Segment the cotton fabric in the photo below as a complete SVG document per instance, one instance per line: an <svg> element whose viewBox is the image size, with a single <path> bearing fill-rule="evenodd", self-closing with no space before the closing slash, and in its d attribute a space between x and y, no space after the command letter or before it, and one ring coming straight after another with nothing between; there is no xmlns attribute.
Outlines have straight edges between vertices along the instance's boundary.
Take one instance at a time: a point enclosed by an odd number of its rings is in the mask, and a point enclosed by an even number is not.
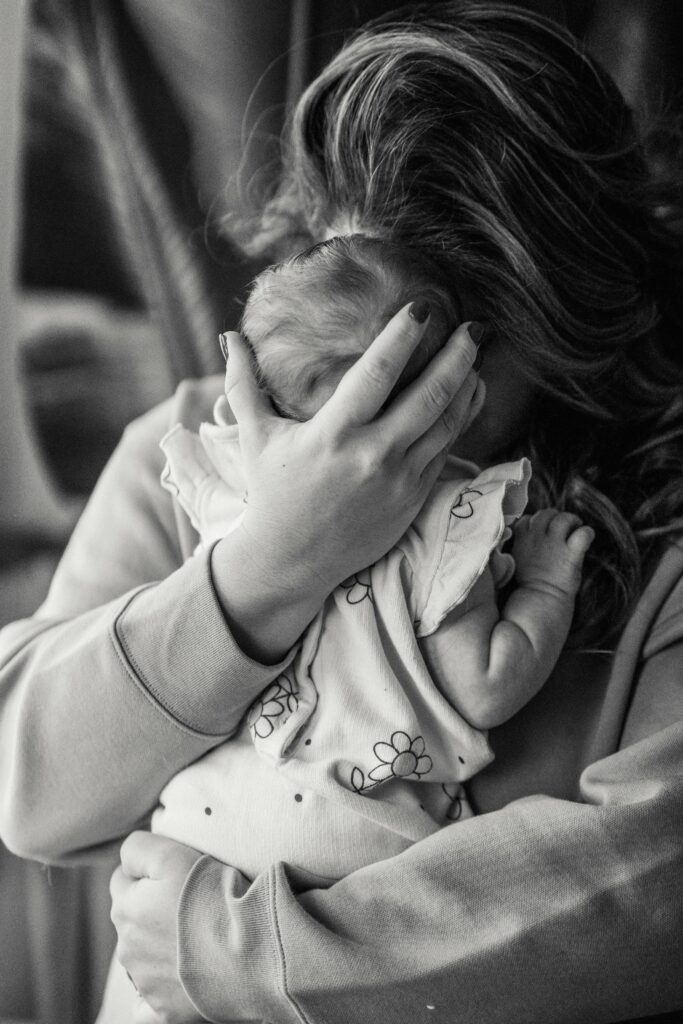
<svg viewBox="0 0 683 1024"><path fill-rule="evenodd" d="M526 459L480 471L472 465L451 457L423 509L397 545L375 564L339 585L306 631L293 662L253 703L235 736L183 771L165 787L152 820L152 829L227 862L251 878L280 860L331 881L373 862L396 854L449 822L472 815L461 783L488 764L493 757L484 733L472 727L444 696L444 685L432 679L421 656L417 638L433 633L455 607L462 606L476 581L487 572L502 586L515 571L512 556L498 550L526 505L530 468ZM203 423L198 434L177 425L160 443L168 461L161 479L188 514L201 539L198 551L236 528L243 515L245 481L236 426L220 422Z"/></svg>
<svg viewBox="0 0 683 1024"><path fill-rule="evenodd" d="M543 690L513 719L488 735L496 759L467 784L476 817L440 830L399 855L351 874L329 886L278 863L251 882L211 857L200 858L187 880L178 911L180 973L189 996L209 1021L268 1019L276 1024L352 1024L452 1020L467 1024L598 1024L674 1011L683 1005L680 959L683 895L681 820L683 811L683 548L669 543L616 649L598 653L567 650ZM293 653L274 666L262 666L240 652L213 591L210 551L190 560L198 538L183 510L158 487L164 461L158 442L178 420L191 430L209 417L223 380L214 378L185 384L171 400L131 426L103 474L65 554L45 603L34 618L7 627L0 636L0 834L11 850L44 862L71 863L103 857L134 827L146 824L162 788L174 775L234 733L254 698L283 672Z"/></svg>

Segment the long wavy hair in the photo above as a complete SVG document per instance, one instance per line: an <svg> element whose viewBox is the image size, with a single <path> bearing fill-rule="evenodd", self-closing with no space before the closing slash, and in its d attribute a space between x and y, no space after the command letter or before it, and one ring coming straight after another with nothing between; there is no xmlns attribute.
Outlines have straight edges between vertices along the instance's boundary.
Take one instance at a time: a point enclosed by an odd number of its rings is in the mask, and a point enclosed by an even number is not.
<svg viewBox="0 0 683 1024"><path fill-rule="evenodd" d="M532 507L552 506L576 513L596 530L577 606L574 634L577 644L605 646L619 633L665 545L683 531L683 358L681 352L683 247L675 229L681 218L681 187L637 132L632 115L613 82L562 26L508 4L459 2L412 7L359 30L305 92L294 113L285 146L283 172L276 191L248 232L250 253L278 257L319 238L337 224L418 247L442 268L468 309L487 321L539 394L520 448L533 462Z"/></svg>

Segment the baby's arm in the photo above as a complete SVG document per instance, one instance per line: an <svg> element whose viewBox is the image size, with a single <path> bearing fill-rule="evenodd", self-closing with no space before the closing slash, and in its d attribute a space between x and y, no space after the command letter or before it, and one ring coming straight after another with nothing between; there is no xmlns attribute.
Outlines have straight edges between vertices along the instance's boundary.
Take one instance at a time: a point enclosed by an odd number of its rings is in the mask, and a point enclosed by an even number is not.
<svg viewBox="0 0 683 1024"><path fill-rule="evenodd" d="M576 516L547 509L532 516L522 516L515 529L513 552L516 562L516 586L500 613L496 605L494 585L490 572L485 572L471 591L464 605L456 608L446 617L434 634L420 640L422 655L439 688L469 723L480 729L490 728L510 718L535 695L548 678L562 650L571 626L576 592L580 584L583 559L594 535Z"/></svg>

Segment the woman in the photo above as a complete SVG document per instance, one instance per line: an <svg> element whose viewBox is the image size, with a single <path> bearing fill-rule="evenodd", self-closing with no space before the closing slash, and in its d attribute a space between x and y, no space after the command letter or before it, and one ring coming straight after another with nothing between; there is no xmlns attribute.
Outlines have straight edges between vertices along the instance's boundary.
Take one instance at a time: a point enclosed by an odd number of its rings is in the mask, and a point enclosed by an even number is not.
<svg viewBox="0 0 683 1024"><path fill-rule="evenodd" d="M136 832L125 842L112 890L121 958L141 993L138 1021L226 1020L325 1021L608 1021L671 1010L683 1003L678 967L682 729L683 609L682 369L678 292L682 247L666 223L678 216L677 197L664 179L653 181L626 108L610 82L557 26L503 5L455 3L370 28L353 39L305 93L294 117L287 172L252 247L275 253L330 234L360 231L417 244L449 273L466 318L489 322L481 375L488 389L484 408L454 447L483 465L518 451L531 456L536 503L575 511L596 530L571 644L540 696L491 737L497 762L471 782L470 797L480 815L325 889L281 864L249 883L230 868L162 838ZM247 706L286 663L289 651L332 587L388 549L417 511L444 449L468 418L462 386L474 352L450 345L429 366L400 425L382 407L420 332L407 318L390 326L338 388L323 426L277 420L262 399L238 342L228 375L229 400L253 455L249 472L249 530L219 542L208 556L181 565L195 538L160 495L158 439L177 417L191 427L208 414L221 382L193 384L127 431L72 539L45 605L33 620L10 627L4 635L2 724L3 838L23 855L60 861L123 836L145 820L166 780L229 735Z"/></svg>

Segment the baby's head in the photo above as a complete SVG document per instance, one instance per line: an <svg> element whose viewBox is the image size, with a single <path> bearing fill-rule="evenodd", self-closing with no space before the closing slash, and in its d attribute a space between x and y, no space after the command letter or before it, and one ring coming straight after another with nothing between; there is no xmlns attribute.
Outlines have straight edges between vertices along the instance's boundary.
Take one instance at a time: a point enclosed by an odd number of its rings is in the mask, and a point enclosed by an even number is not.
<svg viewBox="0 0 683 1024"><path fill-rule="evenodd" d="M362 235L337 236L264 271L255 281L239 325L256 358L261 384L281 414L303 421L312 417L334 392L342 376L367 348L394 314L411 300L425 298L431 305L431 317L420 345L410 359L397 384L398 391L413 379L441 346L458 321L458 311L446 279L435 265L418 253L392 243Z"/></svg>

